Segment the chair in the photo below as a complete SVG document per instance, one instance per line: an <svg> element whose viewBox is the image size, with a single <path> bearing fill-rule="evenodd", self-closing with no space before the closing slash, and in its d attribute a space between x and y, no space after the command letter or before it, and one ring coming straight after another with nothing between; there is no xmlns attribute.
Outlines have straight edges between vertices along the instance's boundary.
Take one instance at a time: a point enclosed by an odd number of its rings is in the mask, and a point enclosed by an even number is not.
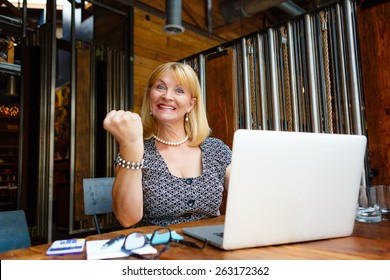
<svg viewBox="0 0 390 280"><path fill-rule="evenodd" d="M26 248L31 247L31 242L26 219L24 210L14 210L12 211L6 211L0 212L0 252L3 252L15 249Z"/></svg>
<svg viewBox="0 0 390 280"><path fill-rule="evenodd" d="M93 215L96 229L99 235L101 232L99 222L98 215L101 214L113 213L112 204L112 193L111 193L114 180L114 177L106 177L102 178L84 178L83 181L84 203L85 215Z"/></svg>

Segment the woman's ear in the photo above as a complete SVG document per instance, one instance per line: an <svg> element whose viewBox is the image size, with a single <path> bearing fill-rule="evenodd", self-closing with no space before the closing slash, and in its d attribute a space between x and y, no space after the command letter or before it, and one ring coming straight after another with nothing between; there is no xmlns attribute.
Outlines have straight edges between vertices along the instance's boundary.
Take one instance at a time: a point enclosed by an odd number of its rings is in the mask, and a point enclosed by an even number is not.
<svg viewBox="0 0 390 280"><path fill-rule="evenodd" d="M190 101L191 110L193 107L194 109L195 104L196 106L197 100L196 98L192 98Z"/></svg>

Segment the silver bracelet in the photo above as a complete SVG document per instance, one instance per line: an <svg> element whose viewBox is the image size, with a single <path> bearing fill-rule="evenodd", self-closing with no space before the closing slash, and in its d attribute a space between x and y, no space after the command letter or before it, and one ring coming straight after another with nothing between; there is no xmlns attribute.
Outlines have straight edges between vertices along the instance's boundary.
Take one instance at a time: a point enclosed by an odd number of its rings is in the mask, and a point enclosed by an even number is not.
<svg viewBox="0 0 390 280"><path fill-rule="evenodd" d="M115 161L116 164L123 168L133 170L138 170L143 168L144 159L141 159L143 160L139 162L135 162L127 161L121 157L119 153Z"/></svg>

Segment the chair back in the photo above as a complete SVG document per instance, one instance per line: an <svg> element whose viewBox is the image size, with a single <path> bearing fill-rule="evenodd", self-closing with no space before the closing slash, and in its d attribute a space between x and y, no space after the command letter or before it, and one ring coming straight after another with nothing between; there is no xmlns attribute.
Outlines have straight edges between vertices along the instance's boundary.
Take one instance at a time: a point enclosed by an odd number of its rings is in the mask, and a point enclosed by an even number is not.
<svg viewBox="0 0 390 280"><path fill-rule="evenodd" d="M84 178L83 181L84 203L85 215L93 215L96 229L99 235L101 231L99 224L98 215L101 214L113 213L112 204L112 188L114 180L114 177L106 177L102 178Z"/></svg>
<svg viewBox="0 0 390 280"><path fill-rule="evenodd" d="M10 250L23 248L27 248L31 246L31 242L24 210L14 210L12 211L6 211L0 212L0 252L4 252Z"/></svg>

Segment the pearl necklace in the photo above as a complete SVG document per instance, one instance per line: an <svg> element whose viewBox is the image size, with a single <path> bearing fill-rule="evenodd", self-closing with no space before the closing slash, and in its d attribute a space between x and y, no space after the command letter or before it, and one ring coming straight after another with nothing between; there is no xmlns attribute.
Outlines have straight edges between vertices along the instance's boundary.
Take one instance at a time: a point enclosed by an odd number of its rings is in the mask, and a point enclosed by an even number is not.
<svg viewBox="0 0 390 280"><path fill-rule="evenodd" d="M177 146L181 145L187 141L188 139L188 135L182 140L178 142L174 142L166 141L161 139L155 135L152 136L157 140L157 141L167 145L173 146Z"/></svg>

